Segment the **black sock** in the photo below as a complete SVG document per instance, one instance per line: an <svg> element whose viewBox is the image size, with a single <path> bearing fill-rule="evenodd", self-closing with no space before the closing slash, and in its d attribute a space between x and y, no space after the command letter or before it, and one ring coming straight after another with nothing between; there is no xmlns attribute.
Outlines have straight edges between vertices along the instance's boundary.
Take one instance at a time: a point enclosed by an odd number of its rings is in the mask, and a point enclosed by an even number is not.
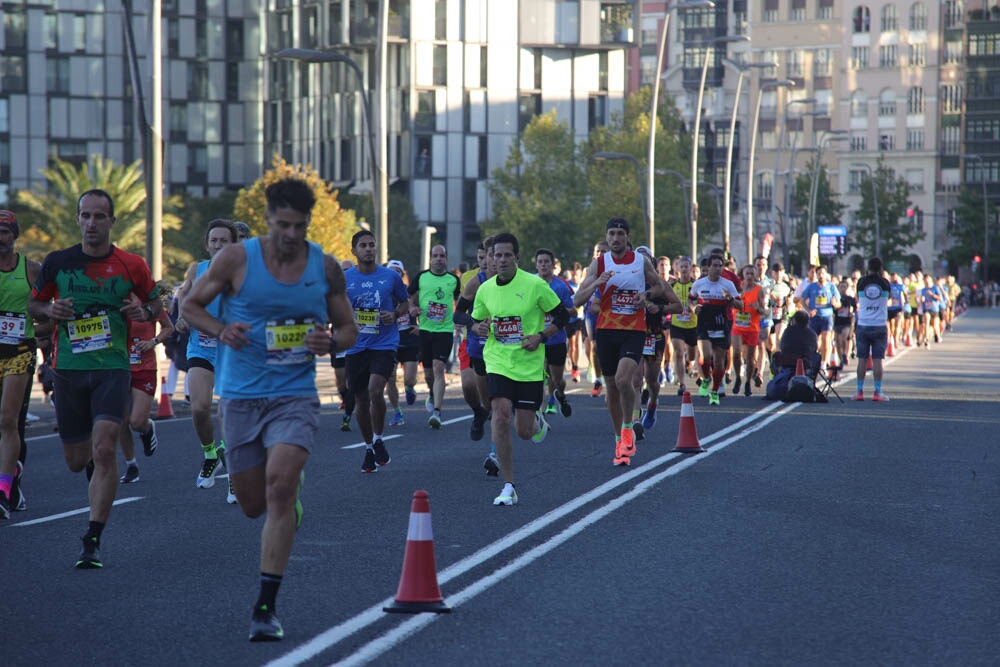
<svg viewBox="0 0 1000 667"><path fill-rule="evenodd" d="M260 595L254 608L268 610L273 612L275 609L277 592L282 581L282 575L272 574L261 572L260 581Z"/></svg>
<svg viewBox="0 0 1000 667"><path fill-rule="evenodd" d="M95 521L89 521L89 527L85 538L94 538L99 541L101 537L105 524L101 522Z"/></svg>

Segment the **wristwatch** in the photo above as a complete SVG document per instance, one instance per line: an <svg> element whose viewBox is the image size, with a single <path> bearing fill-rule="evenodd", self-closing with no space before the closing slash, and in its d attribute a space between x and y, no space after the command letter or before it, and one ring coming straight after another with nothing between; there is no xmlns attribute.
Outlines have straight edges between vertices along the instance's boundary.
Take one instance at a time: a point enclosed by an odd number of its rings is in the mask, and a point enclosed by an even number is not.
<svg viewBox="0 0 1000 667"><path fill-rule="evenodd" d="M545 331L541 331L538 335L540 336L542 344L544 344L548 341L549 337L543 332Z"/></svg>

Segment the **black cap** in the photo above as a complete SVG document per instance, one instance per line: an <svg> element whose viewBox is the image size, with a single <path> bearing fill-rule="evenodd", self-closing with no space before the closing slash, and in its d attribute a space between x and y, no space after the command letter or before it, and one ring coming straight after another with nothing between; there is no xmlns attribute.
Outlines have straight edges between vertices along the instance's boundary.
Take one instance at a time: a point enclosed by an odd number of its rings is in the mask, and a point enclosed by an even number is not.
<svg viewBox="0 0 1000 667"><path fill-rule="evenodd" d="M617 229L622 229L629 233L630 231L629 225L626 219L619 217L609 219L606 226L606 230Z"/></svg>

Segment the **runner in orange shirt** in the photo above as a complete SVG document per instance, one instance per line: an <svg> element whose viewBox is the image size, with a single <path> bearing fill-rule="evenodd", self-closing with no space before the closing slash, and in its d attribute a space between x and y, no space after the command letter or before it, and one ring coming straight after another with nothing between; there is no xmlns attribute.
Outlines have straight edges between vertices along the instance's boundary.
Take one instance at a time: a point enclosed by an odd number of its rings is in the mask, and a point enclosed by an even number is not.
<svg viewBox="0 0 1000 667"><path fill-rule="evenodd" d="M744 394L747 398L752 395L752 379L756 373L759 344L761 316L767 314L767 295L757 280L757 268L749 263L741 269L742 281L742 295L740 307L735 310L735 318L733 324L733 365L735 375L732 394L738 395L741 387L741 356L746 366Z"/></svg>

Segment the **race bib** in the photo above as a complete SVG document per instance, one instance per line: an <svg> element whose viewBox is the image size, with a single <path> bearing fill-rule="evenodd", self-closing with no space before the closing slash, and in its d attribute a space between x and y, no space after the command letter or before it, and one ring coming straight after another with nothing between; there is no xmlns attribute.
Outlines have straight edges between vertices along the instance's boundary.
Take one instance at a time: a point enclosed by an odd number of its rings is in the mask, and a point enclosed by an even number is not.
<svg viewBox="0 0 1000 667"><path fill-rule="evenodd" d="M379 330L380 316L379 310L375 309L370 309L360 308L355 310L355 316L359 329L359 334L378 334Z"/></svg>
<svg viewBox="0 0 1000 667"><path fill-rule="evenodd" d="M775 306L777 307L772 307L771 312L773 320L778 321L782 320L782 313L783 309L779 306Z"/></svg>
<svg viewBox="0 0 1000 667"><path fill-rule="evenodd" d="M141 338L135 337L130 340L129 349L129 361L130 365L139 365L142 360L142 353L138 350L137 345L141 342Z"/></svg>
<svg viewBox="0 0 1000 667"><path fill-rule="evenodd" d="M408 313L401 317L397 318L396 322L397 324L397 329L401 332L410 329L410 317Z"/></svg>
<svg viewBox="0 0 1000 667"><path fill-rule="evenodd" d="M815 305L818 307L824 307L829 304L829 300L828 296L824 294L825 295L817 295L815 299Z"/></svg>
<svg viewBox="0 0 1000 667"><path fill-rule="evenodd" d="M691 322L691 313L689 310L678 314L674 314L672 321L677 322Z"/></svg>
<svg viewBox="0 0 1000 667"><path fill-rule="evenodd" d="M265 326L266 360L267 365L285 365L300 364L312 362L314 357L306 348L304 342L305 336L316 328L312 319L305 319L297 318L278 321L268 321Z"/></svg>
<svg viewBox="0 0 1000 667"><path fill-rule="evenodd" d="M509 317L498 317L493 320L494 337L497 342L501 344L508 345L521 344L524 338L521 316L511 316Z"/></svg>
<svg viewBox="0 0 1000 667"><path fill-rule="evenodd" d="M447 313L447 305L432 301L427 304L425 316L428 320L436 322L442 322L445 320Z"/></svg>
<svg viewBox="0 0 1000 667"><path fill-rule="evenodd" d="M206 334L204 332L198 331L198 335L197 340L198 345L203 348L217 348L217 339Z"/></svg>
<svg viewBox="0 0 1000 667"><path fill-rule="evenodd" d="M734 326L741 328L749 328L751 323L751 314L747 312L736 312Z"/></svg>
<svg viewBox="0 0 1000 667"><path fill-rule="evenodd" d="M110 348L112 347L112 340L110 322L105 311L100 311L95 314L85 313L79 318L67 321L67 330L72 353L77 354Z"/></svg>
<svg viewBox="0 0 1000 667"><path fill-rule="evenodd" d="M711 339L724 339L726 336L726 330L708 330L708 337Z"/></svg>
<svg viewBox="0 0 1000 667"><path fill-rule="evenodd" d="M16 345L22 343L25 337L27 321L26 315L22 313L4 312L0 314L0 344Z"/></svg>
<svg viewBox="0 0 1000 667"><path fill-rule="evenodd" d="M615 290L611 295L611 312L616 315L634 315L637 311L636 303L639 292L635 290Z"/></svg>
<svg viewBox="0 0 1000 667"><path fill-rule="evenodd" d="M841 307L836 311L838 317L847 318L850 314L850 308L846 307Z"/></svg>
<svg viewBox="0 0 1000 667"><path fill-rule="evenodd" d="M643 356L652 356L655 354L656 340L656 336L649 334L647 334L644 341L643 352L642 351Z"/></svg>

